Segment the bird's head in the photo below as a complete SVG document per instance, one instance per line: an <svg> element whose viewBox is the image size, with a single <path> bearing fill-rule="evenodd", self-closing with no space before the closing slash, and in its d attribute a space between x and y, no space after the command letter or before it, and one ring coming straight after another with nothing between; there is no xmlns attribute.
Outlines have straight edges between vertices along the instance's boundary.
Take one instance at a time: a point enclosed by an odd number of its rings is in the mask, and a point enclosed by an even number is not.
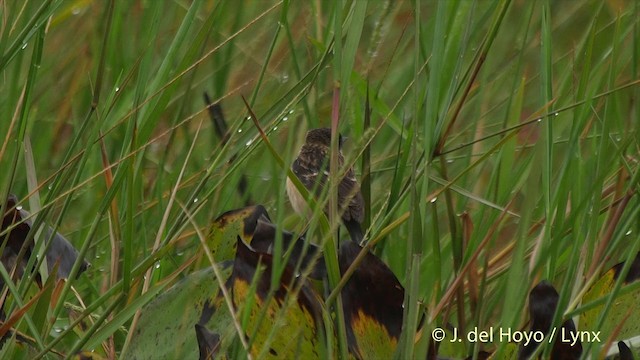
<svg viewBox="0 0 640 360"><path fill-rule="evenodd" d="M306 137L306 145L319 145L329 147L331 142L331 128L319 128L317 129L313 129L308 131ZM338 144L341 150L343 142L343 137L339 133Z"/></svg>

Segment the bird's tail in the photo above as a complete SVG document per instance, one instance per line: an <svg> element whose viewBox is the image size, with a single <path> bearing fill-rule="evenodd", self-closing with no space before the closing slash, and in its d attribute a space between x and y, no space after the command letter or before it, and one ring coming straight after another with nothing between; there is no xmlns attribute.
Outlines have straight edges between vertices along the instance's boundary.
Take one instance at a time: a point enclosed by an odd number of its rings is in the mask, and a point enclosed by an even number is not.
<svg viewBox="0 0 640 360"><path fill-rule="evenodd" d="M350 237L352 241L360 245L362 241L364 236L360 223L354 220L350 220L345 222L345 226L347 229L349 233Z"/></svg>

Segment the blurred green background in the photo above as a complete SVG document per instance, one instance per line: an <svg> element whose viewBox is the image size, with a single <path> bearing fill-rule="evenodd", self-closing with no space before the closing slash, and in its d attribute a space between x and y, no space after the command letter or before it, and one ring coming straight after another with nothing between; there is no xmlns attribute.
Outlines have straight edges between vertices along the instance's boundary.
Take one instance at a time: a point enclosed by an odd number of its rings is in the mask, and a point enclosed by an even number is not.
<svg viewBox="0 0 640 360"><path fill-rule="evenodd" d="M582 295L608 267L635 256L640 246L638 187L639 129L640 1L262 1L174 1L6 0L0 2L0 138L0 194L12 193L43 222L56 226L93 264L87 273L69 283L74 287L37 327L43 344L49 344L68 324L68 307L96 304L95 317L113 311L104 321L100 338L82 328L67 332L54 348L66 353L78 345L113 355L122 350L134 311L150 300L142 296L142 274L150 268L149 287L175 275L201 248L186 212L203 232L218 214L250 204L264 204L274 221L293 231L304 229L284 195L285 173L260 137L241 98L245 97L285 164L291 163L308 129L331 124L331 110L339 103L339 130L349 138L345 151L368 195L367 239L377 241L374 251L389 265L406 289L408 322L426 313L428 328L449 322L461 326L526 326L528 289L544 278L558 289L564 315L579 315ZM204 92L222 106L230 133L226 144L216 132L203 97ZM418 346L404 346L399 353L410 357L424 351L424 334ZM370 124L364 123L367 87L371 106ZM244 176L247 187L244 196L237 189ZM602 344L586 347L595 357ZM417 330L408 324L406 337ZM32 337L28 326L18 327ZM339 87L339 102L332 98Z"/></svg>

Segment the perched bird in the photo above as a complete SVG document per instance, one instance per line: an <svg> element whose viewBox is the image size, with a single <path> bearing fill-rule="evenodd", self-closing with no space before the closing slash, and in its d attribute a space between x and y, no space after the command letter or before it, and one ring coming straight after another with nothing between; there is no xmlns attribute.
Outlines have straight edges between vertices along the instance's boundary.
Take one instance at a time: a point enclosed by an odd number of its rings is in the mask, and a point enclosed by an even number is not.
<svg viewBox="0 0 640 360"><path fill-rule="evenodd" d="M305 141L297 157L292 164L291 169L305 187L317 197L324 193L329 182L329 173L331 130L327 128L318 128L307 132ZM338 210L342 221L349 233L353 242L360 243L363 237L361 225L364 218L364 211L363 198L356 178L353 169L349 168L344 177L338 185ZM289 199L295 211L302 215L308 215L310 211L306 200L300 193L288 177L286 187ZM342 135L338 140L339 149L338 160L338 168L342 168L344 164L344 158L342 152ZM328 204L324 211L328 214Z"/></svg>

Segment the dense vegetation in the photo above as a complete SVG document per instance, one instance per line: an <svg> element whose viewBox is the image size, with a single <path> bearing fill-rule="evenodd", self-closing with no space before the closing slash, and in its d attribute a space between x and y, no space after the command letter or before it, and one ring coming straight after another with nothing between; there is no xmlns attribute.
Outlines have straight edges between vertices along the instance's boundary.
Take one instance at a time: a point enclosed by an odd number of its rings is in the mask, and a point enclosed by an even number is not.
<svg viewBox="0 0 640 360"><path fill-rule="evenodd" d="M33 229L26 238L37 239L26 268L38 272L46 232L35 232L44 222L65 236L92 266L75 279L39 290L27 272L10 280L11 266L3 266L5 321L2 358L69 355L84 349L106 357L118 357L131 346L142 308L182 278L210 265L200 238L210 236L210 223L225 211L262 203L277 227L300 233L323 247L330 287L339 281L336 253L338 223L318 212L310 224L292 211L285 193L286 171L309 128L336 126L346 136L345 155L361 181L366 205L366 241L405 287L403 329L395 354L402 358L424 358L435 327L529 329L528 292L543 279L558 290L556 326L573 317L578 328L609 329L599 342L583 342L583 354L598 358L618 341L639 336L636 301L616 300L617 295L638 296L638 284L622 284L640 247L639 185L640 1L343 1L175 1L0 0L0 199L15 193L19 204L32 213ZM485 351L513 355L517 343L464 341L459 348L441 350L457 358ZM217 131L208 104L220 105L228 131ZM609 268L626 260L619 276L600 279ZM335 352L345 354L344 336L338 335ZM595 282L601 286L596 294L589 290ZM71 275L81 272L79 260Z"/></svg>

